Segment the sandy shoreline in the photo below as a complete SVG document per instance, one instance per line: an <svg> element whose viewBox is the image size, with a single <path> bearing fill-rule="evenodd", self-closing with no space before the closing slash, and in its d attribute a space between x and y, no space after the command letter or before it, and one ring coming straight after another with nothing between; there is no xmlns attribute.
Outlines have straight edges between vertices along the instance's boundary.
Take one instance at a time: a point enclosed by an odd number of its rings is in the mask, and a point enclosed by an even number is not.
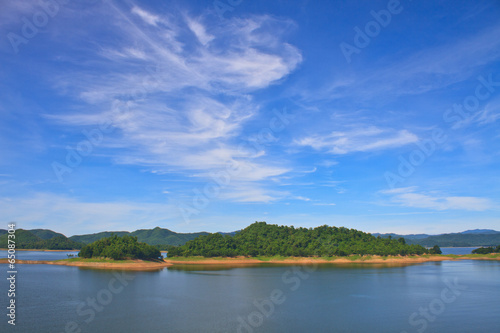
<svg viewBox="0 0 500 333"><path fill-rule="evenodd" d="M471 257L465 255L445 256L435 255L426 257L403 257L397 256L389 257L371 256L368 258L359 258L352 260L348 258L334 258L330 259L320 258L312 258L296 257L280 259L275 259L271 258L263 260L256 258L237 257L235 258L193 258L184 260L180 259L166 259L162 261L150 261L136 260L124 262L101 262L64 260L16 260L16 264L40 264L59 265L103 269L138 270L155 270L177 265L208 265L239 266L261 264L305 265L316 264L397 264L405 265L429 262L471 260L487 260L500 261L500 256L492 257L483 256ZM8 263L7 258L1 258L0 264L4 264Z"/></svg>
<svg viewBox="0 0 500 333"><path fill-rule="evenodd" d="M56 260L52 261L48 260L17 260L16 258L15 264L42 264L57 265L68 266L83 267L99 269L108 269L131 270L154 270L161 269L168 266L171 266L172 264L165 262L156 262L139 260L135 260L132 262L94 262L76 261ZM0 259L0 264L7 263L9 261L5 258Z"/></svg>

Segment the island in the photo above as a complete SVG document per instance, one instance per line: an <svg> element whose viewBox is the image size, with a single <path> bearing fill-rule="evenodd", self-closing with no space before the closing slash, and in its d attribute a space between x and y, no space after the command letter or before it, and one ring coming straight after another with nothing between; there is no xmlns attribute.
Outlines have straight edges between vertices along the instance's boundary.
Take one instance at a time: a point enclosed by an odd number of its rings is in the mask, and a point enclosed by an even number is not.
<svg viewBox="0 0 500 333"><path fill-rule="evenodd" d="M414 244L407 244L404 238L397 239L377 237L359 230L340 227L322 226L314 228L298 228L268 224L264 222L257 222L233 234L214 233L201 235L179 246L168 246L168 257L164 259L157 247L138 241L137 236L124 235L120 236L115 234L95 241L82 247L77 258L48 261L16 260L19 264L46 264L111 269L151 270L174 265L236 265L277 264L299 265L318 264L396 264L400 265L415 264L432 261L457 260L471 259L476 260L500 260L500 246L479 249L472 254L464 255L442 255L439 246L428 248ZM0 263L6 263L8 259L1 259Z"/></svg>

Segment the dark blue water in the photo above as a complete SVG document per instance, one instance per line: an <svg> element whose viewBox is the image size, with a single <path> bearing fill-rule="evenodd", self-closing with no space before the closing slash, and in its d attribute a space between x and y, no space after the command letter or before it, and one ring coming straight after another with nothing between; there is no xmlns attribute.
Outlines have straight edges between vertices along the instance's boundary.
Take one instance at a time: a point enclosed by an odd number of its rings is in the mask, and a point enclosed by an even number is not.
<svg viewBox="0 0 500 333"><path fill-rule="evenodd" d="M351 264L343 266L323 265L315 267L261 266L229 269L213 266L189 266L165 269L154 272L134 272L121 275L117 272L48 265L18 265L17 284L17 324L14 328L7 325L5 313L1 315L0 332L64 332L67 324L70 332L193 332L415 332L500 332L500 263L495 261L450 261L399 267L362 264ZM8 288L6 279L0 279L0 293L5 296ZM1 296L1 309L7 307L7 297ZM7 265L1 264L0 271L7 272Z"/></svg>
<svg viewBox="0 0 500 333"><path fill-rule="evenodd" d="M17 259L26 260L54 260L65 259L69 258L68 254L72 255L77 256L79 251L16 251L15 255ZM7 250L0 250L0 258L7 258L8 252ZM166 257L166 252L161 252L164 257Z"/></svg>
<svg viewBox="0 0 500 333"><path fill-rule="evenodd" d="M16 259L27 260L52 260L67 259L69 254L75 255L76 257L79 251L19 251L19 250L15 252ZM7 258L8 254L8 250L0 250L0 258Z"/></svg>
<svg viewBox="0 0 500 333"><path fill-rule="evenodd" d="M479 248L477 247L442 247L441 250L443 255L451 254L458 255L471 254L473 250Z"/></svg>
<svg viewBox="0 0 500 333"><path fill-rule="evenodd" d="M16 258L26 260L51 260L66 259L69 257L66 255L71 254L77 256L78 251L16 251ZM441 249L444 254L455 254L459 255L464 254L470 254L472 250L476 249L478 247L461 247L449 248L443 247ZM7 250L0 250L0 258L7 258ZM162 255L167 258L167 253L162 251Z"/></svg>

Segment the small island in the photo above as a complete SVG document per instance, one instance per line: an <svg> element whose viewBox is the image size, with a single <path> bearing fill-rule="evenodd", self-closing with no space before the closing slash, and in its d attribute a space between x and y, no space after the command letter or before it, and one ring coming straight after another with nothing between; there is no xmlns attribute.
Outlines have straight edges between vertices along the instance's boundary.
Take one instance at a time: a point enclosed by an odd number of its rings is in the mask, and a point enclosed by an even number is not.
<svg viewBox="0 0 500 333"><path fill-rule="evenodd" d="M87 267L102 269L144 270L156 270L171 265L165 262L160 252L156 247L137 241L137 237L126 235L122 237L113 234L113 236L101 239L89 244L83 246L78 254L78 258L74 258L50 261L22 260L15 260L20 264L45 264L70 266ZM8 259L1 259L0 263L5 263Z"/></svg>

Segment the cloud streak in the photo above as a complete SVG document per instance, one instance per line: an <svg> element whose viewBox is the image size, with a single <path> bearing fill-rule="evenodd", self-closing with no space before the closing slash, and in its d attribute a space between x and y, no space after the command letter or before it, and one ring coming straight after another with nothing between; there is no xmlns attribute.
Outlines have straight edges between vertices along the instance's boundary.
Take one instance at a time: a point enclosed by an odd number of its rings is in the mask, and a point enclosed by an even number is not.
<svg viewBox="0 0 500 333"><path fill-rule="evenodd" d="M366 152L394 148L417 142L418 138L416 135L406 130L400 130L398 131L383 129L373 126L350 130L332 132L323 136L318 135L306 137L295 141L298 146L307 146L317 150L325 150L330 153L339 155L357 152Z"/></svg>
<svg viewBox="0 0 500 333"><path fill-rule="evenodd" d="M405 188L396 188L394 189L381 191L382 194L390 195L392 202L402 206L409 207L429 209L441 211L444 210L455 210L478 211L485 211L493 208L494 206L491 200L486 198L463 196L438 196L416 192L416 187L409 187Z"/></svg>
<svg viewBox="0 0 500 333"><path fill-rule="evenodd" d="M69 114L47 114L46 118L63 125L76 127L94 126L103 119L110 119L118 134L107 139L108 154L117 163L148 166L201 175L224 168L230 163L238 163L246 171L237 175L234 180L242 184L241 192L255 182L282 175L289 170L284 166L269 166L264 153L258 156L251 151L241 147L238 136L247 122L259 113L259 105L254 103L251 94L278 82L292 72L303 59L297 48L283 41L282 34L291 23L266 16L253 16L242 19L235 18L224 22L224 26L208 24L201 18L192 17L185 13L179 15L152 13L136 5L127 11L111 2L113 19L117 28L113 33L123 42L98 50L88 50L97 61L98 66L59 76L57 86L72 94L76 99L91 105L94 111ZM250 195L245 199L254 198L269 199L268 195ZM236 192L236 182L231 185ZM269 26L280 28L273 31ZM122 147L118 151L112 147ZM256 191L263 188L260 184Z"/></svg>

